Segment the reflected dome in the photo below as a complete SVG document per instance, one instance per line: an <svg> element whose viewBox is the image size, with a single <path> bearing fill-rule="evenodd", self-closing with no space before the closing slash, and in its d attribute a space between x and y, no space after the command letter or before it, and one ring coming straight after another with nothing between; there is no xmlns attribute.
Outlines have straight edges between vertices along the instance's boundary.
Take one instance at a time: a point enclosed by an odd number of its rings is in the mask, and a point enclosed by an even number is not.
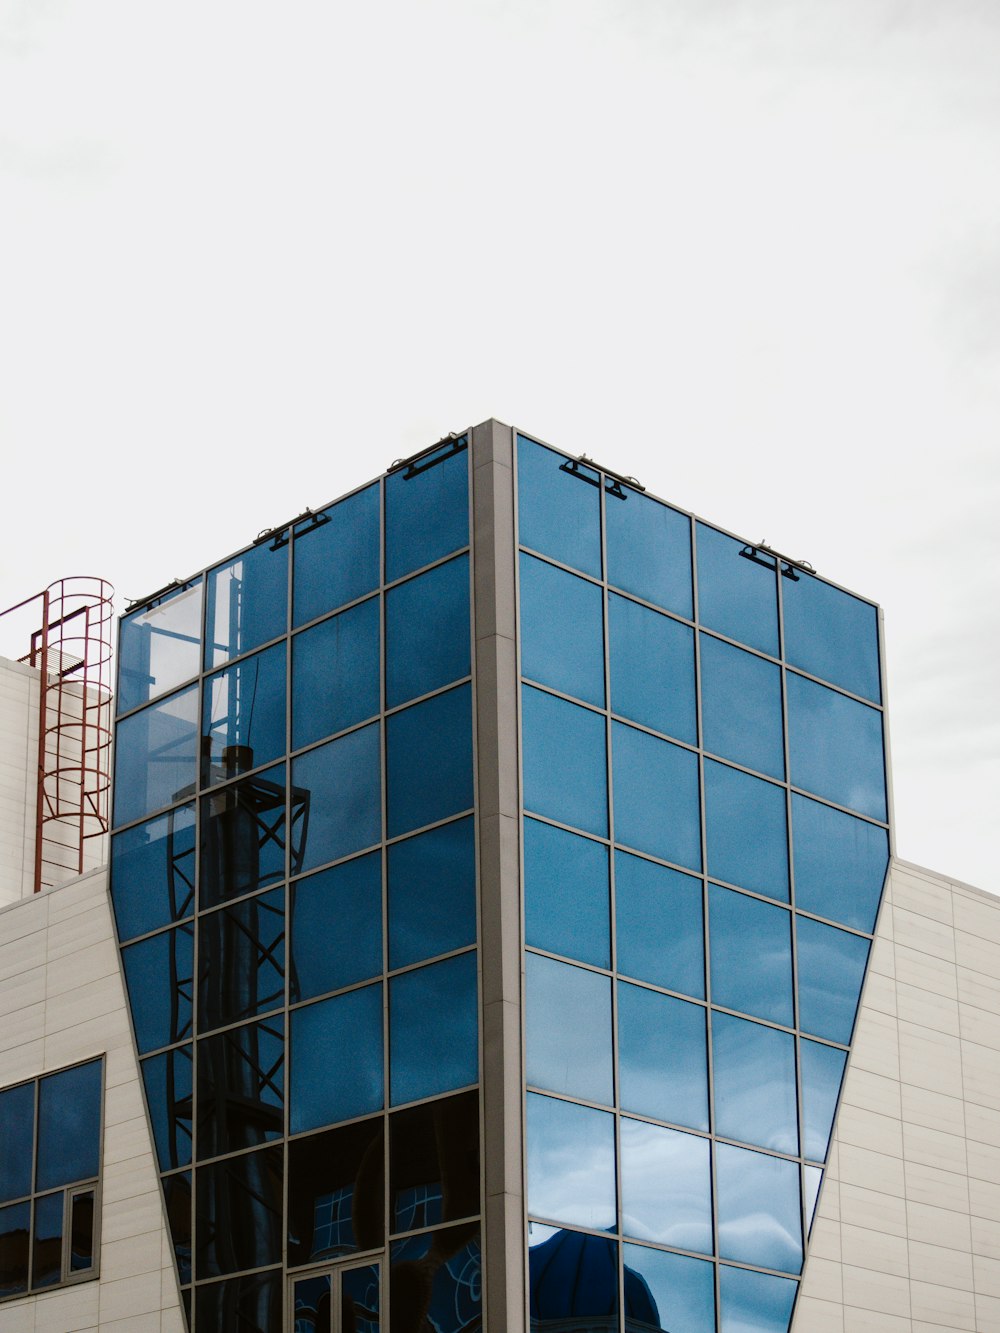
<svg viewBox="0 0 1000 1333"><path fill-rule="evenodd" d="M531 1328L556 1333L568 1325L563 1321L572 1320L573 1333L610 1333L617 1328L618 1283L616 1243L601 1237L559 1229L545 1241L529 1250ZM624 1279L626 1327L636 1330L661 1330L658 1309L645 1280L626 1265Z"/></svg>

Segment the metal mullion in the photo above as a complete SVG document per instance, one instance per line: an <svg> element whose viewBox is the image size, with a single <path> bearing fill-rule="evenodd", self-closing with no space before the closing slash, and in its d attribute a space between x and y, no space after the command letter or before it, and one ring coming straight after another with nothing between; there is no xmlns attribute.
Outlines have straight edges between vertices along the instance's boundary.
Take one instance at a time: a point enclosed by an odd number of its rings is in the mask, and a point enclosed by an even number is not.
<svg viewBox="0 0 1000 1333"><path fill-rule="evenodd" d="M471 555L472 543L468 542L443 555L438 557L424 565L407 572L388 582L384 582L384 569L382 588L385 593L392 591L402 584L413 580L463 555ZM469 483L469 495L471 500L472 487L470 474Z"/></svg>
<svg viewBox="0 0 1000 1333"><path fill-rule="evenodd" d="M379 554L379 726L380 782L380 865L381 877L380 890L382 962L381 982L383 1106L381 1110L383 1166L382 1234L384 1242L384 1266L388 1266L389 1252L388 1234L391 1206L390 1157L390 1019L388 971L389 949L388 847L388 796L387 773L388 758L387 693L386 545L387 531L386 480L384 474L379 480L379 509L380 531ZM381 1284L384 1306L380 1305L380 1322L388 1329L391 1316L388 1273Z"/></svg>
<svg viewBox="0 0 1000 1333"><path fill-rule="evenodd" d="M473 680L471 673L455 679L422 694L406 700L402 703L384 709L384 716L390 717L417 705L459 688L464 685L471 684Z"/></svg>
<svg viewBox="0 0 1000 1333"><path fill-rule="evenodd" d="M885 713L885 705L880 702L876 702L852 691L836 682L815 675L800 667L790 663L783 659L785 665L792 674L830 689L834 692L861 704L881 714Z"/></svg>
<svg viewBox="0 0 1000 1333"><path fill-rule="evenodd" d="M601 576L596 576L570 565L566 564L550 553L545 553L524 545L519 545L517 549L519 554L527 555L559 570L573 575L597 588L606 588L606 583ZM602 567L603 565L603 536L602 538Z"/></svg>
<svg viewBox="0 0 1000 1333"><path fill-rule="evenodd" d="M791 793L802 796L817 803L849 815L873 826L882 829L891 834L889 823L885 821L879 820L870 815L843 805L819 794L797 786L793 783L788 783Z"/></svg>

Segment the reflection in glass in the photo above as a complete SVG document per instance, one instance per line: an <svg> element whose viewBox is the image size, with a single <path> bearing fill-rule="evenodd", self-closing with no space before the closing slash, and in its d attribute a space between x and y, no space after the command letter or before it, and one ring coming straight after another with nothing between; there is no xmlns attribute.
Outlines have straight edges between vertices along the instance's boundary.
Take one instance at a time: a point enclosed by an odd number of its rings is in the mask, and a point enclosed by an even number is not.
<svg viewBox="0 0 1000 1333"><path fill-rule="evenodd" d="M473 819L469 817L394 844L388 849L388 874L389 968L396 969L476 942L475 848Z"/></svg>
<svg viewBox="0 0 1000 1333"><path fill-rule="evenodd" d="M193 926L189 924L156 935L121 950L136 1041L140 1054L177 1042L191 1034L193 990Z"/></svg>
<svg viewBox="0 0 1000 1333"><path fill-rule="evenodd" d="M790 915L786 910L713 885L710 889L710 940L712 999L715 1004L789 1026L793 1023Z"/></svg>
<svg viewBox="0 0 1000 1333"><path fill-rule="evenodd" d="M385 482L385 578L388 583L467 545L469 541L468 454L466 437L461 437L410 465L389 474Z"/></svg>
<svg viewBox="0 0 1000 1333"><path fill-rule="evenodd" d="M608 968L610 963L608 850L604 845L526 817L523 823L525 940L528 945Z"/></svg>
<svg viewBox="0 0 1000 1333"><path fill-rule="evenodd" d="M797 580L783 582L783 614L786 658L791 664L875 702L880 702L877 608L808 574L803 574Z"/></svg>
<svg viewBox="0 0 1000 1333"><path fill-rule="evenodd" d="M308 999L373 977L382 971L382 874L381 853L372 852L296 882L291 889L290 950L290 1001Z"/></svg>
<svg viewBox="0 0 1000 1333"><path fill-rule="evenodd" d="M328 1272L295 1280L293 1288L293 1325L296 1333L333 1333L333 1275Z"/></svg>
<svg viewBox="0 0 1000 1333"><path fill-rule="evenodd" d="M439 1099L390 1116L390 1204L393 1232L404 1232L476 1215L480 1210L479 1097L474 1091L454 1097Z"/></svg>
<svg viewBox="0 0 1000 1333"><path fill-rule="evenodd" d="M720 1274L721 1333L788 1333L798 1283L794 1280L722 1265Z"/></svg>
<svg viewBox="0 0 1000 1333"><path fill-rule="evenodd" d="M643 1323L628 1324L630 1285L646 1292L653 1305L653 1318L645 1321L652 1333L715 1333L715 1300L713 1267L709 1262L627 1243L623 1248L626 1301L626 1328L631 1333L644 1329ZM644 1317L636 1310L639 1320Z"/></svg>
<svg viewBox="0 0 1000 1333"><path fill-rule="evenodd" d="M182 1284L191 1282L192 1270L192 1195L191 1172L185 1171L162 1178L165 1208L179 1280Z"/></svg>
<svg viewBox="0 0 1000 1333"><path fill-rule="evenodd" d="M32 1288L37 1289L60 1282L62 1278L62 1253L64 1197L62 1191L35 1199L34 1208L32 1258Z"/></svg>
<svg viewBox="0 0 1000 1333"><path fill-rule="evenodd" d="M605 725L603 716L525 685L522 689L522 764L525 808L557 821L603 836L608 832Z"/></svg>
<svg viewBox="0 0 1000 1333"><path fill-rule="evenodd" d="M702 624L729 637L774 656L778 655L777 609L774 560L759 550L753 560L740 554L750 547L700 522L696 533L699 601L699 618Z"/></svg>
<svg viewBox="0 0 1000 1333"><path fill-rule="evenodd" d="M282 635L286 631L288 543L279 536L274 540L262 542L231 561L209 572L207 577L206 638L205 667L210 669Z"/></svg>
<svg viewBox="0 0 1000 1333"><path fill-rule="evenodd" d="M744 766L780 779L784 778L784 752L780 669L777 665L703 633L700 637L703 741L705 749Z"/></svg>
<svg viewBox="0 0 1000 1333"><path fill-rule="evenodd" d="M786 802L785 789L711 760L705 760L705 794L708 871L712 876L779 900L789 900Z"/></svg>
<svg viewBox="0 0 1000 1333"><path fill-rule="evenodd" d="M793 1155L798 1154L797 1105L794 1037L790 1034L714 1011L712 1019L715 1114L715 1130L718 1135Z"/></svg>
<svg viewBox="0 0 1000 1333"><path fill-rule="evenodd" d="M230 907L199 917L199 1009L198 1024L200 1032L247 1018L281 1005L284 999L284 889L280 889L242 901Z"/></svg>
<svg viewBox="0 0 1000 1333"><path fill-rule="evenodd" d="M379 1333L380 1323L380 1267L377 1263L344 1270L341 1273L341 1292L342 1328L357 1333Z"/></svg>
<svg viewBox="0 0 1000 1333"><path fill-rule="evenodd" d="M286 807L285 765L281 763L262 773L215 790L202 799L200 907L205 908L252 892L284 878L288 821ZM303 807L302 793L293 792L293 829L298 831L302 826L294 817ZM299 848L292 846L292 870L294 874Z"/></svg>
<svg viewBox="0 0 1000 1333"><path fill-rule="evenodd" d="M374 597L315 625L292 639L292 748L298 748L359 723L378 713L380 706L380 599Z"/></svg>
<svg viewBox="0 0 1000 1333"><path fill-rule="evenodd" d="M394 1105L475 1083L478 1077L478 1020L476 952L472 951L391 978L389 985L390 1101Z"/></svg>
<svg viewBox="0 0 1000 1333"><path fill-rule="evenodd" d="M802 1030L845 1044L849 1043L865 973L870 945L866 939L798 915L796 920L798 955L799 1023Z"/></svg>
<svg viewBox="0 0 1000 1333"><path fill-rule="evenodd" d="M223 781L277 758L285 749L285 685L286 651L284 644L278 644L205 680L203 702L202 783Z"/></svg>
<svg viewBox="0 0 1000 1333"><path fill-rule="evenodd" d="M799 1164L750 1150L716 1143L719 1251L722 1258L793 1273L801 1271L802 1257Z"/></svg>
<svg viewBox="0 0 1000 1333"><path fill-rule="evenodd" d="M796 905L804 910L868 932L873 932L888 861L888 835L886 830L796 794L792 794L792 812Z"/></svg>
<svg viewBox="0 0 1000 1333"><path fill-rule="evenodd" d="M847 1054L837 1048L802 1039L800 1043L800 1053L803 1113L803 1155L816 1161L826 1160Z"/></svg>
<svg viewBox="0 0 1000 1333"><path fill-rule="evenodd" d="M93 1268L94 1251L95 1191L91 1190L77 1193L72 1198L70 1208L70 1241L69 1268L71 1273L86 1272Z"/></svg>
<svg viewBox="0 0 1000 1333"><path fill-rule="evenodd" d="M308 831L305 835L301 869L309 869L371 846L381 839L381 765L379 723L374 723L300 755L292 761L294 790L302 789L309 797Z"/></svg>
<svg viewBox="0 0 1000 1333"><path fill-rule="evenodd" d="M24 1202L0 1209L0 1296L13 1295L27 1290L29 1266L30 1202Z"/></svg>
<svg viewBox="0 0 1000 1333"><path fill-rule="evenodd" d="M618 1004L619 1101L622 1109L702 1130L709 1129L705 1015L704 1008L644 988L618 982Z"/></svg>
<svg viewBox="0 0 1000 1333"><path fill-rule="evenodd" d="M605 700L604 673L603 597L601 587L523 553L520 558L521 675L602 708Z"/></svg>
<svg viewBox="0 0 1000 1333"><path fill-rule="evenodd" d="M138 610L120 621L118 648L118 688L115 710L120 714L157 697L198 673L200 663L202 583L200 579L191 586L183 587L158 600L153 606Z"/></svg>
<svg viewBox="0 0 1000 1333"><path fill-rule="evenodd" d="M621 1121L622 1229L628 1235L703 1253L712 1253L712 1221L709 1140L674 1130L623 1117Z"/></svg>
<svg viewBox="0 0 1000 1333"><path fill-rule="evenodd" d="M378 983L294 1010L290 1017L290 1046L291 1084L289 1125L291 1134L382 1109L384 1092L382 1017L382 986Z"/></svg>
<svg viewBox="0 0 1000 1333"><path fill-rule="evenodd" d="M681 873L624 852L615 852L617 967L621 973L703 999L705 991L702 887L701 882Z"/></svg>
<svg viewBox="0 0 1000 1333"><path fill-rule="evenodd" d="M803 1193L805 1204L805 1217L807 1236L811 1233L811 1229L815 1216L815 1212L823 1177L822 1168L806 1165L803 1168Z"/></svg>
<svg viewBox="0 0 1000 1333"><path fill-rule="evenodd" d="M388 834L393 837L473 807L471 686L464 685L395 713L387 719L387 782Z"/></svg>
<svg viewBox="0 0 1000 1333"><path fill-rule="evenodd" d="M613 1104L611 989L609 977L529 952L525 957L526 981L526 1083L594 1101Z"/></svg>
<svg viewBox="0 0 1000 1333"><path fill-rule="evenodd" d="M794 785L882 821L886 820L886 796L881 715L876 710L789 671L786 675L791 781Z"/></svg>
<svg viewBox="0 0 1000 1333"><path fill-rule="evenodd" d="M693 869L701 869L701 842L697 754L617 722L612 724L615 841Z"/></svg>
<svg viewBox="0 0 1000 1333"><path fill-rule="evenodd" d="M391 1251L390 1285L393 1333L419 1333L428 1328L440 1333L478 1333L482 1326L482 1257L478 1222L409 1237L393 1243Z"/></svg>
<svg viewBox="0 0 1000 1333"><path fill-rule="evenodd" d="M160 1171L165 1171L190 1164L192 1149L192 1048L190 1044L143 1061L141 1066L146 1096Z"/></svg>
<svg viewBox="0 0 1000 1333"><path fill-rule="evenodd" d="M284 1084L284 1018L279 1015L273 1019L228 1030L198 1043L198 1158L203 1159L258 1145L281 1136L283 1128Z"/></svg>
<svg viewBox="0 0 1000 1333"><path fill-rule="evenodd" d="M0 1092L0 1126L4 1127L0 1139L0 1203L32 1193L32 1164L34 1156L35 1083L26 1083Z"/></svg>
<svg viewBox="0 0 1000 1333"><path fill-rule="evenodd" d="M288 1264L292 1266L381 1247L384 1243L384 1176L383 1119L379 1117L289 1142L288 1153Z"/></svg>
<svg viewBox="0 0 1000 1333"><path fill-rule="evenodd" d="M193 805L187 805L114 836L111 842L111 895L114 908L119 940L126 941L192 914L194 894L194 854L195 822Z"/></svg>
<svg viewBox="0 0 1000 1333"><path fill-rule="evenodd" d="M517 439L518 497L519 543L599 578L601 574L600 501L599 476L589 468L576 464L520 435Z"/></svg>
<svg viewBox="0 0 1000 1333"><path fill-rule="evenodd" d="M268 1272L231 1278L226 1281L198 1287L196 1291L196 1309L197 1327L202 1331L246 1330L250 1333L282 1328L282 1273L279 1269Z"/></svg>
<svg viewBox="0 0 1000 1333"><path fill-rule="evenodd" d="M99 1059L45 1076L39 1082L38 1105L38 1132L35 1189L42 1190L96 1177L99 1169L103 1070Z"/></svg>
<svg viewBox="0 0 1000 1333"><path fill-rule="evenodd" d="M386 596L386 706L390 708L469 675L471 671L469 559L467 555L439 566L390 590Z"/></svg>
<svg viewBox="0 0 1000 1333"><path fill-rule="evenodd" d="M636 722L693 744L697 744L697 723L695 697L694 637L688 626L616 594L609 595L609 641L612 711Z"/></svg>
<svg viewBox="0 0 1000 1333"><path fill-rule="evenodd" d="M193 686L117 723L115 744L114 825L125 824L191 795L196 781L199 746L198 717L198 687Z"/></svg>
<svg viewBox="0 0 1000 1333"><path fill-rule="evenodd" d="M294 527L294 626L301 625L360 597L378 587L380 579L380 489L377 483L298 523Z"/></svg>
<svg viewBox="0 0 1000 1333"><path fill-rule="evenodd" d="M568 1230L543 1227L529 1223L530 1329L539 1333L568 1329L595 1330L616 1330L618 1326L618 1243L612 1240ZM646 1321L638 1326L643 1329L656 1327L650 1320L655 1312L643 1284L629 1281L630 1275L626 1270L626 1327L630 1329L629 1315Z"/></svg>
<svg viewBox="0 0 1000 1333"><path fill-rule="evenodd" d="M532 1093L527 1093L528 1208L530 1213L557 1221L598 1229L614 1227L616 1218L614 1116L610 1113Z"/></svg>
<svg viewBox="0 0 1000 1333"><path fill-rule="evenodd" d="M622 500L609 490L606 502L608 581L615 586L690 619L692 615L691 538L688 517L647 496L626 488Z"/></svg>
<svg viewBox="0 0 1000 1333"><path fill-rule="evenodd" d="M197 1211L196 1234L196 1279L264 1266L281 1261L282 1148L275 1146L199 1168L196 1174Z"/></svg>

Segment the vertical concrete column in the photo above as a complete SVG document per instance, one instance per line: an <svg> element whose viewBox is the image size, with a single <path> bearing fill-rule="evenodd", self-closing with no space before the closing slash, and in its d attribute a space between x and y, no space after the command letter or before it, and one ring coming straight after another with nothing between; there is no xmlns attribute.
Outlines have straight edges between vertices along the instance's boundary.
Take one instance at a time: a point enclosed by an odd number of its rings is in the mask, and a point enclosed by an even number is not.
<svg viewBox="0 0 1000 1333"><path fill-rule="evenodd" d="M487 1333L523 1333L525 1326L525 1245L523 1179L523 1103L521 1081L521 949L514 511L513 431L491 419L472 431L476 676L483 1035L483 1071L485 1190L484 1250Z"/></svg>

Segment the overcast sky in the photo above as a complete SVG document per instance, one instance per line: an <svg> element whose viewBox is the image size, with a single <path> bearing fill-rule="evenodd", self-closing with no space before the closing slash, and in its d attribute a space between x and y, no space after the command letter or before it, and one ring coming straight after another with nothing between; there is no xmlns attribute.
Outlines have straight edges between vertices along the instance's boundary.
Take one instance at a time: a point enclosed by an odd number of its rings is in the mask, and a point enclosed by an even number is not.
<svg viewBox="0 0 1000 1333"><path fill-rule="evenodd" d="M763 539L885 606L898 854L1000 893L1000 538L1000 3L984 0L384 0L380 5L304 0L0 0L0 441L4 464L0 607L68 573L98 573L113 581L124 604L249 542L260 530L329 500L428 442L492 415L639 477L652 491L754 540ZM0 652L23 651L0 632Z"/></svg>

